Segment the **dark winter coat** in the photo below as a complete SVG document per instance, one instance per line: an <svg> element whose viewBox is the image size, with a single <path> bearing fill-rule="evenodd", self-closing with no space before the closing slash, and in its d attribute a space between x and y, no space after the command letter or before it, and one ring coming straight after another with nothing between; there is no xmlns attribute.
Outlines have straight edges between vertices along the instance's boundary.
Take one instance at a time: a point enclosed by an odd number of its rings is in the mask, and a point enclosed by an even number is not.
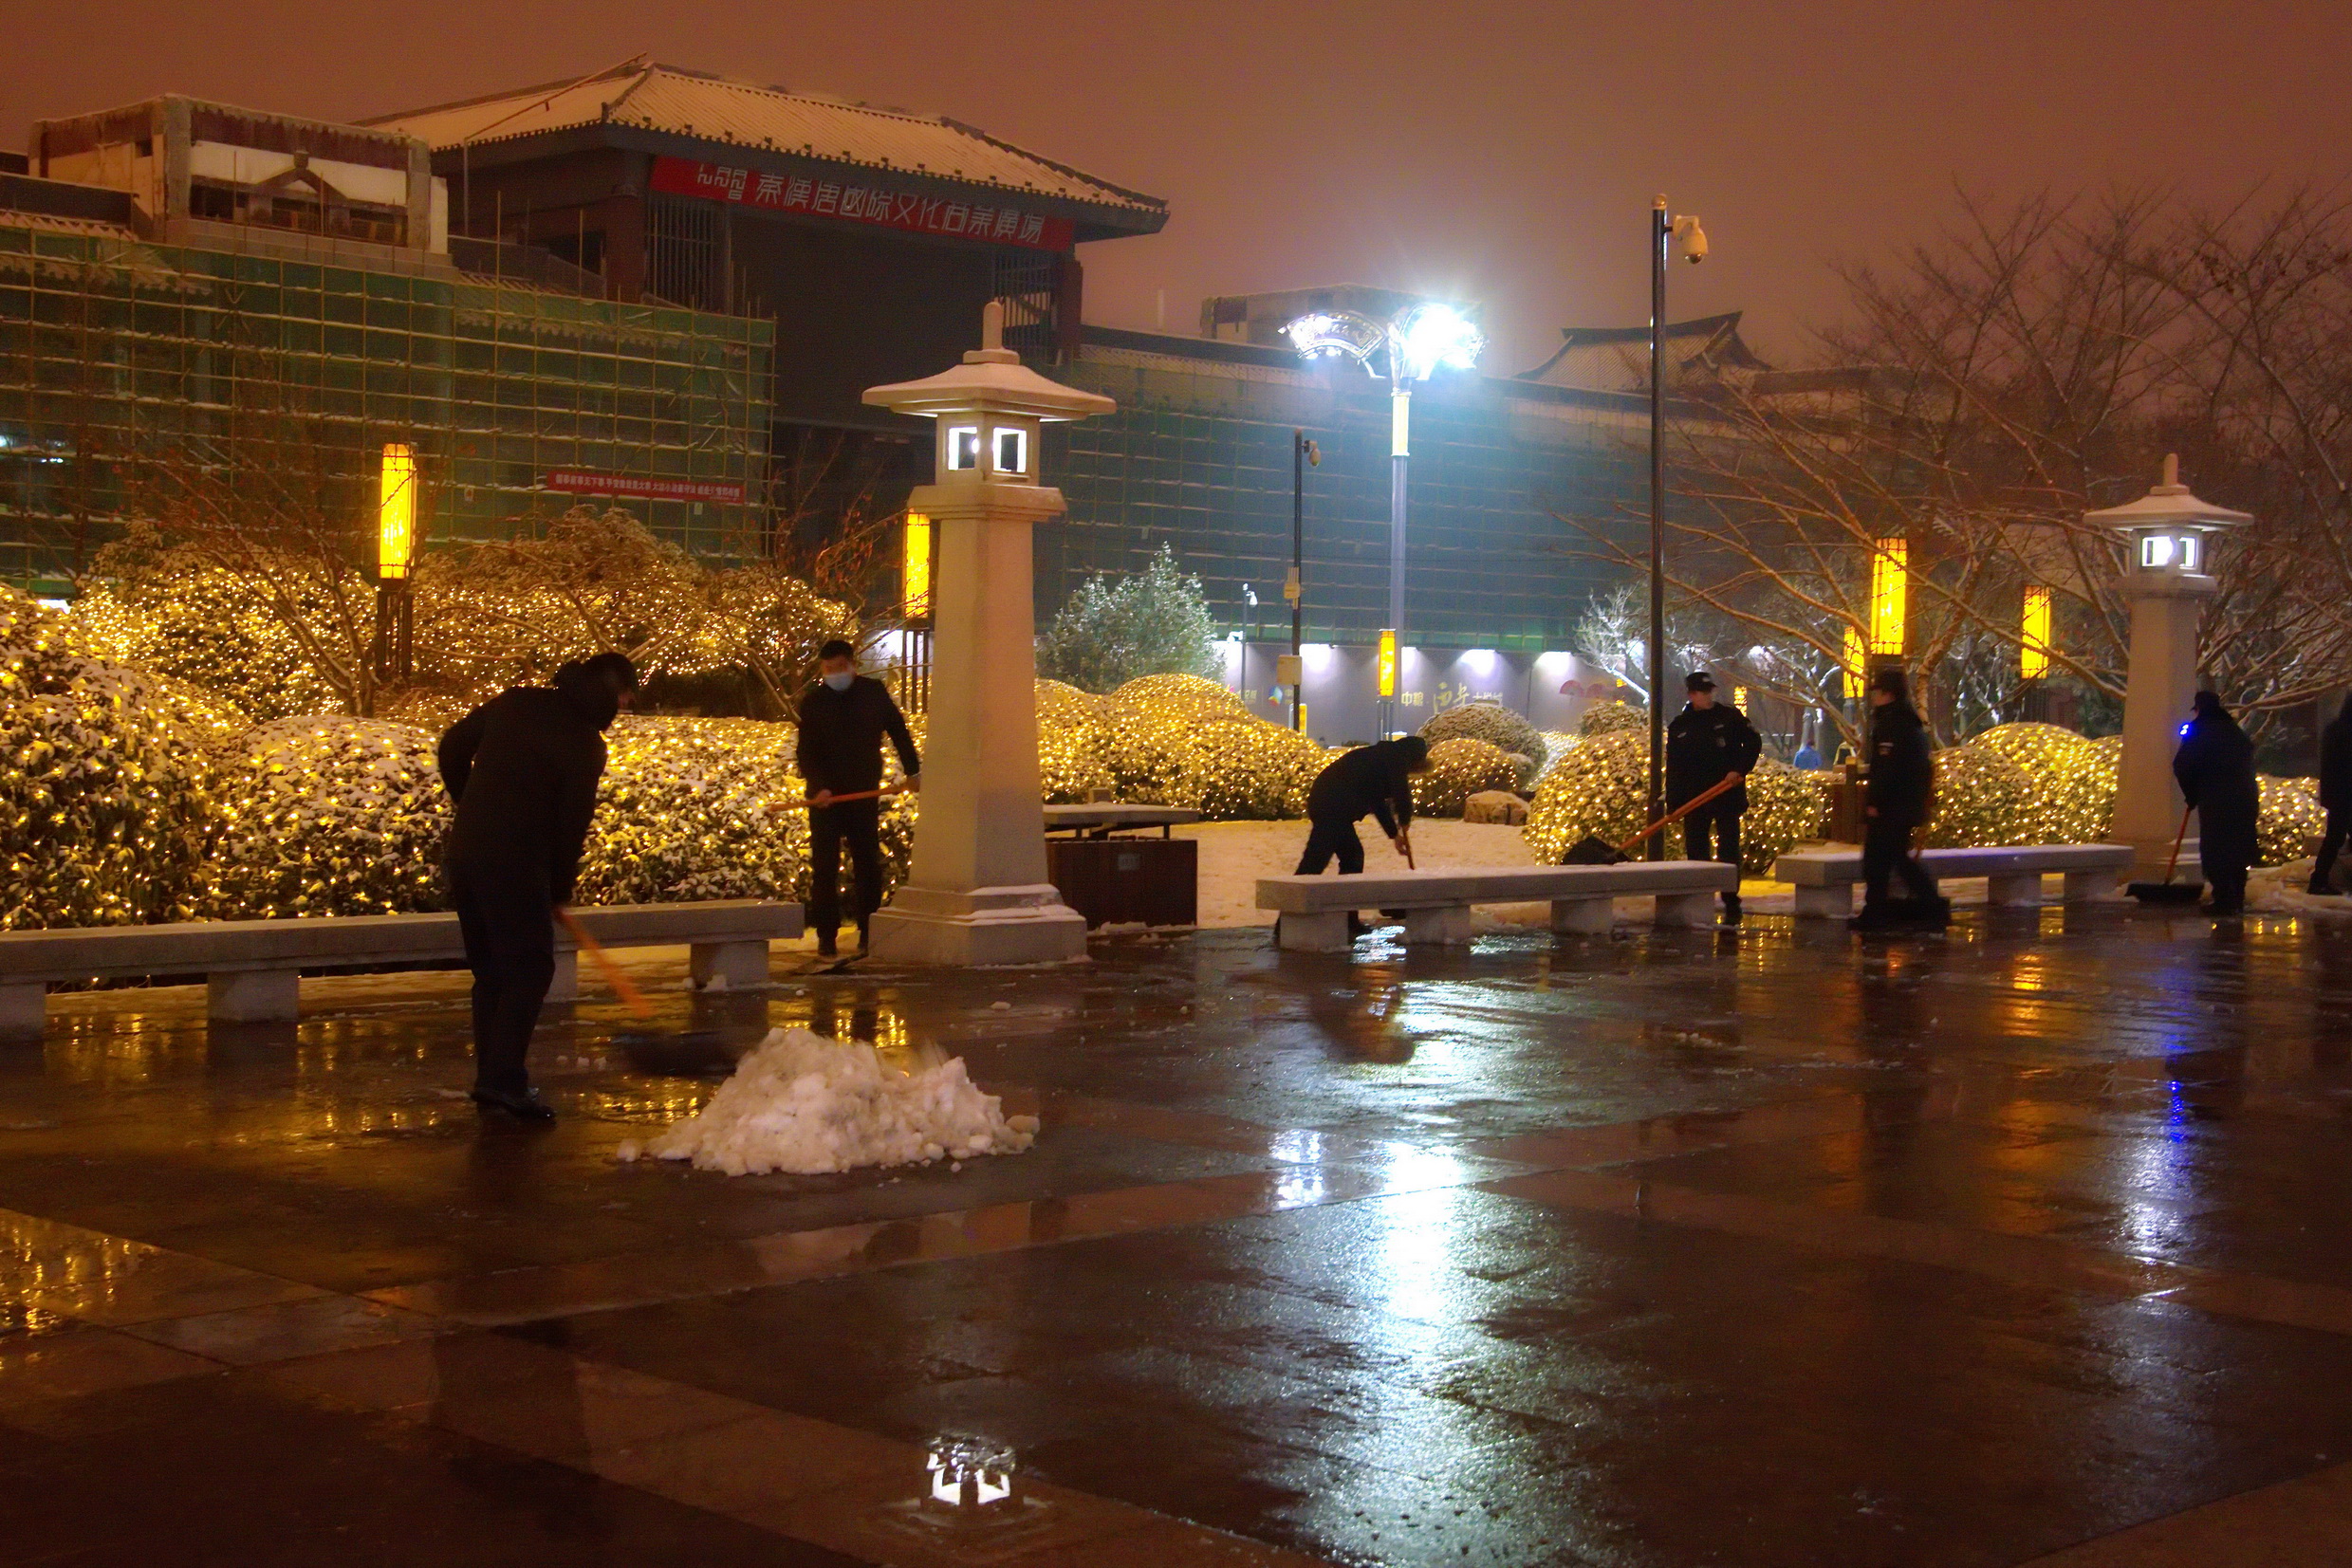
<svg viewBox="0 0 2352 1568"><path fill-rule="evenodd" d="M1688 705L1669 723L1666 738L1665 767L1666 803L1671 810L1718 784L1731 771L1748 775L1754 767L1763 748L1761 736L1741 710L1720 700L1704 710ZM1702 808L1703 812L1744 812L1750 803L1744 783Z"/></svg>
<svg viewBox="0 0 2352 1568"><path fill-rule="evenodd" d="M1865 802L1880 822L1916 829L1928 820L1934 793L1934 767L1924 722L1908 704L1894 702L1871 710Z"/></svg>
<svg viewBox="0 0 2352 1568"><path fill-rule="evenodd" d="M1309 788L1307 814L1312 821L1355 822L1368 813L1376 817L1384 834L1393 838L1412 818L1411 774L1405 749L1398 741L1382 741L1348 751L1323 769Z"/></svg>
<svg viewBox="0 0 2352 1568"><path fill-rule="evenodd" d="M2320 745L2319 797L2322 805L2332 814L2352 811L2352 700L2347 700L2343 710L2322 731Z"/></svg>
<svg viewBox="0 0 2352 1568"><path fill-rule="evenodd" d="M2186 724L2173 767L2186 803L2197 810L2200 853L2207 867L2250 867L2257 858L2259 799L2252 743L2232 716L2217 713L2198 715Z"/></svg>
<svg viewBox="0 0 2352 1568"><path fill-rule="evenodd" d="M512 688L474 710L445 731L437 750L439 771L456 808L445 853L446 861L487 876L544 879L555 903L570 902L607 754L602 732L618 713L618 698L599 677L566 673L554 688Z"/></svg>
<svg viewBox="0 0 2352 1568"><path fill-rule="evenodd" d="M880 785L882 774L881 743L886 734L895 747L906 776L919 773L919 758L903 716L881 681L859 674L846 691L838 692L819 681L805 695L798 710L797 766L809 796L825 789L837 795L873 790Z"/></svg>

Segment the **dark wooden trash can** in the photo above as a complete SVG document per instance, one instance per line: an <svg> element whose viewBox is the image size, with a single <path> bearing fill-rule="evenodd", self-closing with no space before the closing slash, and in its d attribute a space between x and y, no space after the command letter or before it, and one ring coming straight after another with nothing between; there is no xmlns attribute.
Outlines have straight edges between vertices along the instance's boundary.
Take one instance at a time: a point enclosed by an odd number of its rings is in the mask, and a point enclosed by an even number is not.
<svg viewBox="0 0 2352 1568"><path fill-rule="evenodd" d="M1190 926L1197 924L1197 841L1189 839L1108 837L1097 839L1047 839L1049 876L1067 905L1083 914L1088 927L1138 923L1154 926Z"/></svg>

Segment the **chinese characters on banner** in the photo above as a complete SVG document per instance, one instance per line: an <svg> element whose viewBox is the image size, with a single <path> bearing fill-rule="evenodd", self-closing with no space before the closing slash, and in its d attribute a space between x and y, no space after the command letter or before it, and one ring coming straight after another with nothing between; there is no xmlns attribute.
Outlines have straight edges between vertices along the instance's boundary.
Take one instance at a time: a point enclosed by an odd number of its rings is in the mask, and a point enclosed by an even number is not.
<svg viewBox="0 0 2352 1568"><path fill-rule="evenodd" d="M661 156L656 158L650 184L655 191L734 203L765 211L825 216L929 234L954 236L1041 249L1068 250L1075 243L1074 222L1005 205L917 194L817 176L765 172Z"/></svg>
<svg viewBox="0 0 2352 1568"><path fill-rule="evenodd" d="M745 500L744 485L734 482L646 478L575 469L549 470L543 482L546 489L562 492L659 500L702 501L739 504Z"/></svg>

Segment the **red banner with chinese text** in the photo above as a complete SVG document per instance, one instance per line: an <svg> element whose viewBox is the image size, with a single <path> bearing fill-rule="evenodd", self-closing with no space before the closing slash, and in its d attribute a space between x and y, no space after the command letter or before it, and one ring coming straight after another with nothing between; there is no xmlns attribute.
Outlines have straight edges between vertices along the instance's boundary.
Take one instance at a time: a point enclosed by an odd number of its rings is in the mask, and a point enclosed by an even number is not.
<svg viewBox="0 0 2352 1568"><path fill-rule="evenodd" d="M964 238L1046 250L1067 250L1075 245L1075 226L1071 219L1045 215L1009 203L919 195L872 184L760 171L660 156L655 161L650 183L654 191L723 201L769 212L829 217L920 233Z"/></svg>

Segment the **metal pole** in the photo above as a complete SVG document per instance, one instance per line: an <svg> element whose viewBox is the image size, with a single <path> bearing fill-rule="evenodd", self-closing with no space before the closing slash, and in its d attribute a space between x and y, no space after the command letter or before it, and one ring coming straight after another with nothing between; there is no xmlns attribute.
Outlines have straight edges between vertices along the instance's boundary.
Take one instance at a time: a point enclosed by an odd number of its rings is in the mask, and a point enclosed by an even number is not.
<svg viewBox="0 0 2352 1568"><path fill-rule="evenodd" d="M1397 710L1401 697L1402 663L1406 635L1404 617L1407 513L1407 454L1410 413L1411 383L1402 375L1393 373L1392 427L1392 526L1388 623L1396 635L1395 694L1387 700L1384 729L1397 729ZM1398 352L1393 341L1390 350L1392 357Z"/></svg>
<svg viewBox="0 0 2352 1568"><path fill-rule="evenodd" d="M1663 340L1667 244L1672 228L1664 195L1655 201L1650 228L1651 295L1650 375L1650 605L1648 652L1650 740L1645 822L1658 821L1662 813L1665 679L1664 530L1663 507L1664 457L1662 438L1664 407ZM1664 833L1656 833L1648 839L1647 859L1664 859Z"/></svg>
<svg viewBox="0 0 2352 1568"><path fill-rule="evenodd" d="M1290 652L1299 673L1292 689L1292 715L1294 730L1304 730L1303 629L1304 482L1306 444L1303 429L1294 430L1293 452L1294 462L1293 555L1290 582L1286 586L1291 611Z"/></svg>

